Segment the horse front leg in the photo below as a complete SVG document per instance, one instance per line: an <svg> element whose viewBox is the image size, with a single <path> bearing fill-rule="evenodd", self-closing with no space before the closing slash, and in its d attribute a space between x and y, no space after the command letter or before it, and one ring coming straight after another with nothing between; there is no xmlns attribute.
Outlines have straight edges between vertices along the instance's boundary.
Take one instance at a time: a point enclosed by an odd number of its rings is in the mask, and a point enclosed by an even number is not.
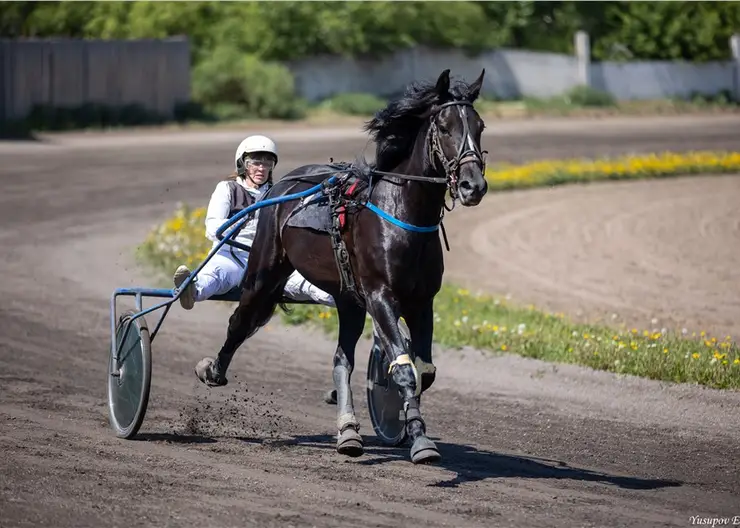
<svg viewBox="0 0 740 528"><path fill-rule="evenodd" d="M426 435L426 426L422 416L417 395L417 389L422 382L413 361L408 338L404 336L403 323L400 318L399 304L387 288L372 296L369 306L375 323L375 327L382 346L390 363L390 372L404 402L404 414L407 433L412 442L410 452L412 463L424 463L436 461L441 457L435 445Z"/></svg>
<svg viewBox="0 0 740 528"><path fill-rule="evenodd" d="M436 368L433 363L432 358L433 332L434 327L433 300L412 304L404 310L406 320L408 327L414 359L414 364L421 382L421 389L417 391L421 394L430 388L436 377Z"/></svg>
<svg viewBox="0 0 740 528"><path fill-rule="evenodd" d="M355 415L351 385L351 376L355 366L355 356L356 344L361 336L365 322L365 310L353 304L340 301L337 305L339 321L339 338L333 362L333 379L336 391L338 436L337 441L337 451L342 454L356 458L364 453L363 439L359 433L360 425Z"/></svg>
<svg viewBox="0 0 740 528"><path fill-rule="evenodd" d="M225 340L216 358L207 357L201 360L195 367L195 373L199 380L210 387L223 386L228 383L226 374L235 353L240 346L260 328L268 323L282 297L284 285L293 270L292 266L286 261L277 262L270 262L270 267L257 273L257 276L248 275L245 288L243 292L238 305L230 317Z"/></svg>

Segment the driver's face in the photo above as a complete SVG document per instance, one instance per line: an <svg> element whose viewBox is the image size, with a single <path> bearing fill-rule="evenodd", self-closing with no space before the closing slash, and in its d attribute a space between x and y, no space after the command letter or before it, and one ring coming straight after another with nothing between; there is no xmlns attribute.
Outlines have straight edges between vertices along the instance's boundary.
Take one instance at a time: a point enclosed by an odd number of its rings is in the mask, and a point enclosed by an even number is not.
<svg viewBox="0 0 740 528"><path fill-rule="evenodd" d="M275 165L273 157L269 154L257 154L255 155L251 155L246 160L247 177L246 180L247 185L257 187L263 185L268 179L271 171Z"/></svg>

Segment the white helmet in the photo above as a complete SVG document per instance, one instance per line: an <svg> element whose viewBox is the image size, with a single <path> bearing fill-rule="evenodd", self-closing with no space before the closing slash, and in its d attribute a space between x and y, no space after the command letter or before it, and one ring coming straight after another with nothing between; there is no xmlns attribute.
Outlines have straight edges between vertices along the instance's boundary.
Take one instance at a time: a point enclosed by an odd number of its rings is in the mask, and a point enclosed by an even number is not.
<svg viewBox="0 0 740 528"><path fill-rule="evenodd" d="M275 157L275 165L277 165L278 159L277 147L274 141L267 137L262 135L253 135L244 139L239 145L235 154L235 166L237 171L240 175L244 175L244 155L256 152L267 152L271 154Z"/></svg>

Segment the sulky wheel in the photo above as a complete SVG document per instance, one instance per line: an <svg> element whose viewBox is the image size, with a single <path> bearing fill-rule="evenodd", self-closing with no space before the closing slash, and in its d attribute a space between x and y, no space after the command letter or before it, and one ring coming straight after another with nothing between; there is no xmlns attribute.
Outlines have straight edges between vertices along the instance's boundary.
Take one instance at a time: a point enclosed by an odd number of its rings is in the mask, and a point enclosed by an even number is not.
<svg viewBox="0 0 740 528"><path fill-rule="evenodd" d="M110 424L119 438L130 439L137 433L144 419L149 398L151 377L151 350L149 329L143 316L132 321L130 317L136 313L128 310L119 318L116 328L116 346L120 345L123 338L123 345L120 349L117 363L114 359L114 350L109 350L108 385L108 396Z"/></svg>
<svg viewBox="0 0 740 528"><path fill-rule="evenodd" d="M403 399L400 394L397 386L388 373L389 363L380 345L378 337L374 334L374 340L369 359L367 374L367 395L370 419L377 435L383 444L394 446L398 446L404 443L407 437L405 422L400 416L403 406Z"/></svg>

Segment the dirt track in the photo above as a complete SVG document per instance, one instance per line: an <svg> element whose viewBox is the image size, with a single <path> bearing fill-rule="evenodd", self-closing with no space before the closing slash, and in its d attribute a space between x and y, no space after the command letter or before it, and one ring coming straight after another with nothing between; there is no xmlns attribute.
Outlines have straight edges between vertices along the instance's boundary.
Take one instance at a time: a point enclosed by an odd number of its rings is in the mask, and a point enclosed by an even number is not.
<svg viewBox="0 0 740 528"><path fill-rule="evenodd" d="M368 446L364 457L345 460L334 452L335 408L321 404L322 391L331 384L332 342L317 332L272 324L243 347L234 360L230 386L208 391L191 374L195 361L219 348L229 311L215 302L188 312L173 308L154 344L153 386L148 413L138 441L118 441L108 427L106 399L109 294L117 286L154 284L155 279L133 264L132 249L180 200L204 205L217 179L229 171L229 158L242 133L222 132L210 134L134 134L54 138L45 143L0 143L0 367L0 526L483 526L690 526L691 516L730 517L740 514L740 394L671 385L511 357L488 358L474 351L436 351L438 378L422 409L444 457L437 466L417 467L408 462L408 450L377 446L366 411L364 385L367 342L363 342L354 379L355 400ZM617 313L624 318L740 334L740 221L740 180L732 176L519 192L487 196L478 209L455 209L446 225L454 251L447 255L448 277L576 315ZM485 143L493 159L513 160L670 149L739 148L740 118L715 118L492 124ZM356 131L282 131L275 133L283 152L281 171L308 162L351 158L366 142Z"/></svg>

